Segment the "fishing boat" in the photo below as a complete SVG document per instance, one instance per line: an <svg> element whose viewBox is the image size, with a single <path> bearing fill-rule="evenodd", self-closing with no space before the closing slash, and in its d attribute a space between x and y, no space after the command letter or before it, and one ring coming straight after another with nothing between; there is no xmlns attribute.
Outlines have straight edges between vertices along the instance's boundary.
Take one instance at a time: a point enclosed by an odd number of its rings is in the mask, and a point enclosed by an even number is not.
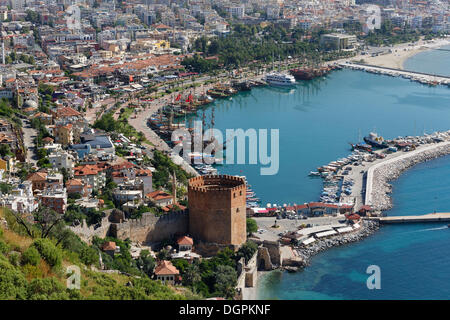
<svg viewBox="0 0 450 320"><path fill-rule="evenodd" d="M352 150L361 150L369 152L372 152L372 149L371 145L365 144L354 144L350 143L350 144L352 148Z"/></svg>
<svg viewBox="0 0 450 320"><path fill-rule="evenodd" d="M375 133L370 131L369 136L364 137L364 141L372 146L376 148L387 148L388 146L387 142L382 138L384 137L379 136Z"/></svg>

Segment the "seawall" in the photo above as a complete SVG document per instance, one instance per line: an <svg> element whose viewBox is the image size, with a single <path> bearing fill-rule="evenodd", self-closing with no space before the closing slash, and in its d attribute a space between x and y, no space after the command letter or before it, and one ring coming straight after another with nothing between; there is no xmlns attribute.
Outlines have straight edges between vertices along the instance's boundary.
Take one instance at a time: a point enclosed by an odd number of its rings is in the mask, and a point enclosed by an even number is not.
<svg viewBox="0 0 450 320"><path fill-rule="evenodd" d="M374 165L368 169L367 174L365 204L371 206L376 210L383 211L392 208L392 200L389 195L393 187L388 182L396 179L407 169L419 163L431 160L438 157L450 154L450 141L445 141L443 142L437 143L417 149L388 160L379 163Z"/></svg>

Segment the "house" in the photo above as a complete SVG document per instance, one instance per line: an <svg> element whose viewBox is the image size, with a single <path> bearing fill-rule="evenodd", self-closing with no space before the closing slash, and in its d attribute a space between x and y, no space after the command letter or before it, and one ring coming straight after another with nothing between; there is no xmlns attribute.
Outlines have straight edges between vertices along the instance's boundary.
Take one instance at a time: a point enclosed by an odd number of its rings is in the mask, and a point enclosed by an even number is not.
<svg viewBox="0 0 450 320"><path fill-rule="evenodd" d="M31 182L32 184L32 188L33 192L37 190L43 191L46 187L47 181L47 172L34 172L29 175L26 180Z"/></svg>
<svg viewBox="0 0 450 320"><path fill-rule="evenodd" d="M54 131L55 142L60 144L63 146L67 146L73 143L73 125L69 123L66 125L59 125L55 126Z"/></svg>
<svg viewBox="0 0 450 320"><path fill-rule="evenodd" d="M83 197L87 196L92 192L92 188L88 185L85 184L82 180L78 179L71 179L66 182L66 188L68 195L73 194L79 194Z"/></svg>
<svg viewBox="0 0 450 320"><path fill-rule="evenodd" d="M168 283L173 285L177 282L179 281L179 276L180 272L179 271L170 261L165 260L161 261L160 261L156 267L154 272L157 280L161 280L164 283Z"/></svg>
<svg viewBox="0 0 450 320"><path fill-rule="evenodd" d="M106 183L106 175L104 169L100 168L96 165L81 165L83 166L78 166L74 168L74 178L82 180L86 184L91 186L95 191L104 187Z"/></svg>
<svg viewBox="0 0 450 320"><path fill-rule="evenodd" d="M33 195L32 184L30 181L25 181L16 188L13 189L10 194L1 196L0 199L0 203L2 207L6 207L16 212L23 214L29 214L35 211L38 207L38 203L35 199Z"/></svg>
<svg viewBox="0 0 450 320"><path fill-rule="evenodd" d="M103 243L101 247L102 251L103 251L113 257L115 253L119 253L120 251L120 247L116 245L116 243L112 241L107 241Z"/></svg>
<svg viewBox="0 0 450 320"><path fill-rule="evenodd" d="M46 137L42 139L43 144L46 145L50 145L54 143L54 139L50 137Z"/></svg>
<svg viewBox="0 0 450 320"><path fill-rule="evenodd" d="M37 118L38 119L43 123L46 125L51 125L52 123L52 119L53 119L51 115L41 112L39 112L34 115L33 114L33 118Z"/></svg>
<svg viewBox="0 0 450 320"><path fill-rule="evenodd" d="M55 187L53 188L49 188L45 189L41 196L41 204L44 206L52 208L52 209L61 214L64 214L66 210L67 204L67 193L65 188L59 188Z"/></svg>
<svg viewBox="0 0 450 320"><path fill-rule="evenodd" d="M14 169L14 162L13 158L9 156L6 156L2 159L0 159L0 169L3 169L5 173L6 172L13 171Z"/></svg>
<svg viewBox="0 0 450 320"><path fill-rule="evenodd" d="M135 172L136 178L141 181L142 189L145 195L153 191L152 178L152 173L150 169L136 169Z"/></svg>
<svg viewBox="0 0 450 320"><path fill-rule="evenodd" d="M157 190L146 194L146 198L153 202L158 206L160 207L164 207L173 204L173 196L170 194L161 190Z"/></svg>
<svg viewBox="0 0 450 320"><path fill-rule="evenodd" d="M113 190L113 196L115 200L121 203L125 203L130 201L141 200L142 198L142 190L131 190L125 189L117 188Z"/></svg>
<svg viewBox="0 0 450 320"><path fill-rule="evenodd" d="M179 251L185 251L192 250L193 243L193 239L192 238L187 236L183 236L177 240Z"/></svg>
<svg viewBox="0 0 450 320"><path fill-rule="evenodd" d="M62 169L62 168L66 169L69 173L72 173L74 166L74 157L66 151L55 151L57 152L52 152L48 157L51 164L53 168Z"/></svg>
<svg viewBox="0 0 450 320"><path fill-rule="evenodd" d="M63 120L66 122L74 122L77 120L81 119L82 117L81 113L77 111L70 107L60 107L62 108L58 108L51 110L51 115L52 115L54 119Z"/></svg>
<svg viewBox="0 0 450 320"><path fill-rule="evenodd" d="M70 148L74 150L78 153L78 158L83 159L87 155L93 154L99 157L105 156L108 157L114 157L115 153L115 149L113 144L109 136L105 135L80 135L81 144L77 144L71 145Z"/></svg>

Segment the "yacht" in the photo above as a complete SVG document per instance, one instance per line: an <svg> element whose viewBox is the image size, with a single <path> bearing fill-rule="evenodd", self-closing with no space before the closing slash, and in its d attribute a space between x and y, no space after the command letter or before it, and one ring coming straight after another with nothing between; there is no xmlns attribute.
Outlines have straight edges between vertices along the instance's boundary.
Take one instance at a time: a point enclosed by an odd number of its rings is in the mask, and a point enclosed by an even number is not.
<svg viewBox="0 0 450 320"><path fill-rule="evenodd" d="M292 75L274 72L273 72L266 75L264 80L269 84L272 85L287 86L295 84L295 79Z"/></svg>

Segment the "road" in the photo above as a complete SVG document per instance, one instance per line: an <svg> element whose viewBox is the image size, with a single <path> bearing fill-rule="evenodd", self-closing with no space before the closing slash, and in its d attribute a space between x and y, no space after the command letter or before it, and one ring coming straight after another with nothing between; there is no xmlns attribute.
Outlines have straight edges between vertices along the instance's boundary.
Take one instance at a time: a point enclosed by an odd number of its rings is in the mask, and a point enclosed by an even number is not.
<svg viewBox="0 0 450 320"><path fill-rule="evenodd" d="M30 126L29 121L30 120L22 120L23 140L24 146L26 150L26 162L31 164L35 166L37 162L36 149L35 142L34 144L34 139L37 135L37 130L36 130Z"/></svg>

